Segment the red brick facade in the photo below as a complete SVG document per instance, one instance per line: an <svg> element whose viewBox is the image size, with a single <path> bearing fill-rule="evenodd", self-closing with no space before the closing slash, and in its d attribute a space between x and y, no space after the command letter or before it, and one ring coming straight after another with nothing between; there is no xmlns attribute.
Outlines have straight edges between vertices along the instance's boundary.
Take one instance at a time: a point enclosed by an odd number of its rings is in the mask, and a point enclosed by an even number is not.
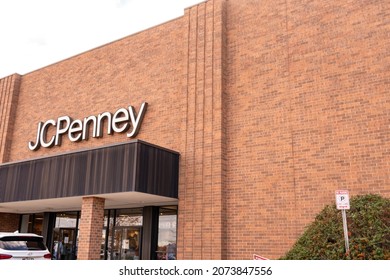
<svg viewBox="0 0 390 280"><path fill-rule="evenodd" d="M130 105L138 106L146 101L149 107L137 138L180 152L178 235L177 246L179 259L250 259L254 253L275 259L286 252L323 206L333 202L335 189L348 189L351 195L375 193L390 197L390 96L389 92L390 72L389 3L382 1L307 1L301 0L279 1L235 1L211 0L187 9L182 17L22 76L14 75L0 80L1 99L0 162L16 161L108 144L127 141L126 135L121 134L75 143L64 140L62 146L30 152L26 144L34 139L37 123L65 115L78 119ZM80 256L90 250L80 245ZM93 256L85 255L81 258L96 258L96 250Z"/></svg>

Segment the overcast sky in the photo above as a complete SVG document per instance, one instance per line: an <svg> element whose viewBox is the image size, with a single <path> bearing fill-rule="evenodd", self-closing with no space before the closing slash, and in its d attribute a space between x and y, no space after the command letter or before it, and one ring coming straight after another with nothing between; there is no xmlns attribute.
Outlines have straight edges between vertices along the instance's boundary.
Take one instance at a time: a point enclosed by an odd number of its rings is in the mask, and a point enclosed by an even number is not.
<svg viewBox="0 0 390 280"><path fill-rule="evenodd" d="M186 8L205 0L0 0L0 78L16 73L25 74L58 61L110 42L175 18L182 16Z"/></svg>

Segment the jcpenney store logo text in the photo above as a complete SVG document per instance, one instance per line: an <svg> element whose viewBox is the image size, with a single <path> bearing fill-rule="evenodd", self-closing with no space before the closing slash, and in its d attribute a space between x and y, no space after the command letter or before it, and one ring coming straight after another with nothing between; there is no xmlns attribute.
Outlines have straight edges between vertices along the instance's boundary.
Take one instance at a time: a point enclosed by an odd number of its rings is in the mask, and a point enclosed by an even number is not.
<svg viewBox="0 0 390 280"><path fill-rule="evenodd" d="M55 145L60 147L62 137L67 134L68 137L71 142L78 142L84 140L88 140L90 127L92 124L93 132L92 137L99 138L103 136L103 126L105 119L107 122L107 134L111 135L114 132L120 133L127 132L131 127L131 131L127 133L127 137L135 137L139 130L148 105L145 101L140 108L138 114L132 106L118 109L113 115L109 112L102 113L97 116L91 116L87 117L82 120L72 120L72 118L65 116L59 117L56 121L52 119L38 123L37 134L35 143L31 141L28 144L30 150L37 150L41 147L48 148ZM48 136L48 130L50 126L55 127L55 135Z"/></svg>

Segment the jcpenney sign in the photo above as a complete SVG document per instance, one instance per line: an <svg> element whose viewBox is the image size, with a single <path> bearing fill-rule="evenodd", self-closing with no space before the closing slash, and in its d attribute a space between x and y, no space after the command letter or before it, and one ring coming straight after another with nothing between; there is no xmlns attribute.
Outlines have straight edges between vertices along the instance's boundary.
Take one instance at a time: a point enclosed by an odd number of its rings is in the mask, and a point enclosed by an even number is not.
<svg viewBox="0 0 390 280"><path fill-rule="evenodd" d="M71 142L76 142L88 140L90 127L92 127L93 133L92 137L99 138L103 136L103 127L104 121L107 121L107 134L111 135L113 132L120 133L128 132L126 137L135 137L139 130L148 105L145 101L140 107L138 114L133 107L123 108L118 109L114 114L107 112L102 113L97 116L91 116L87 117L82 120L77 119L73 120L68 116L59 117L56 121L52 119L38 123L37 134L35 143L31 141L28 144L29 149L34 151L39 149L41 147L47 148L61 145L62 137L67 136ZM55 128L55 135L47 135L50 125Z"/></svg>

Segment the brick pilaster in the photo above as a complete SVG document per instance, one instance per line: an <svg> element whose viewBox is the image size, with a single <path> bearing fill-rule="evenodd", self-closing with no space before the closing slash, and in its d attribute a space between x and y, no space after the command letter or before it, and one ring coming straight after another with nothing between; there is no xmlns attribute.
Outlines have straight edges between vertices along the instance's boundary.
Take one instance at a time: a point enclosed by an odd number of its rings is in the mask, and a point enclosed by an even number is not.
<svg viewBox="0 0 390 280"><path fill-rule="evenodd" d="M223 207L223 167L224 163L223 150L223 134L222 77L224 41L223 34L224 0L214 0L205 2L187 9L184 17L188 22L188 29L186 39L187 46L186 87L184 91L187 103L184 107L186 118L186 123L182 130L186 132L181 151L181 168L179 190L178 242L178 259L223 259L222 241L223 237L222 211Z"/></svg>
<svg viewBox="0 0 390 280"><path fill-rule="evenodd" d="M102 235L102 231L104 218L104 205L105 199L96 197L84 197L82 201L81 219L79 229L80 230L79 234L78 259L83 260L95 260L100 259L100 248Z"/></svg>
<svg viewBox="0 0 390 280"><path fill-rule="evenodd" d="M0 79L0 163L8 162L13 130L16 110L17 105L20 86L21 76L16 74Z"/></svg>

